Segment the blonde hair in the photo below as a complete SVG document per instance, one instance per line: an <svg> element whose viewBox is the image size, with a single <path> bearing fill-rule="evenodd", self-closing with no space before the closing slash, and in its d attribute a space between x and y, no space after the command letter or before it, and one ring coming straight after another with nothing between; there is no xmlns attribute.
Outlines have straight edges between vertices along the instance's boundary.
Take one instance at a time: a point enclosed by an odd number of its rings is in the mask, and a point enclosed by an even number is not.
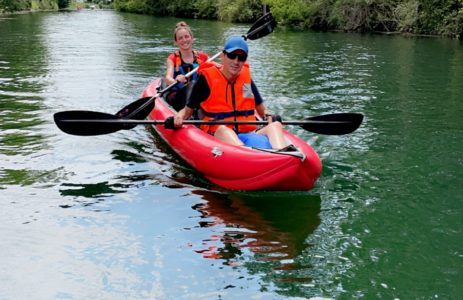
<svg viewBox="0 0 463 300"><path fill-rule="evenodd" d="M176 42L176 35L179 30L184 29L188 31L192 38L193 38L193 33L191 29L187 24L186 22L182 21L176 24L174 31L174 39Z"/></svg>

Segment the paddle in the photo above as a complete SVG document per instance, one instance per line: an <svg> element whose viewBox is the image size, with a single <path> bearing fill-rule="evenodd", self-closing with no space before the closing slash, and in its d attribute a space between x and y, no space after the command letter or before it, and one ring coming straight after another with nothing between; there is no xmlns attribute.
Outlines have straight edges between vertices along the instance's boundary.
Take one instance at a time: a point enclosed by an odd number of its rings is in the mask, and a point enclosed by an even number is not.
<svg viewBox="0 0 463 300"><path fill-rule="evenodd" d="M154 100L168 91L178 84L178 82L174 82L151 97L147 97L139 99L128 105L116 113L116 116L128 119L134 119L141 120L146 118L154 107ZM275 29L276 22L270 12L259 18L251 27L246 34L242 36L245 40L255 40L263 37L269 34ZM207 62L215 60L223 52L221 51L208 59ZM198 67L184 75L187 78L194 74L198 69Z"/></svg>
<svg viewBox="0 0 463 300"><path fill-rule="evenodd" d="M54 115L54 120L57 125L63 132L74 135L85 136L99 135L112 133L120 130L133 128L134 126L146 124L155 125L160 125L165 124L165 120L134 120L122 119L113 115L99 112L85 111L68 111L66 112L59 112ZM301 121L281 121L285 125L298 125L308 131L320 134L333 135L341 135L350 133L356 130L360 125L363 119L363 115L358 113L334 113L320 116L308 117ZM265 125L268 121L213 121L191 120L184 120L184 124L204 125L241 124L248 124Z"/></svg>

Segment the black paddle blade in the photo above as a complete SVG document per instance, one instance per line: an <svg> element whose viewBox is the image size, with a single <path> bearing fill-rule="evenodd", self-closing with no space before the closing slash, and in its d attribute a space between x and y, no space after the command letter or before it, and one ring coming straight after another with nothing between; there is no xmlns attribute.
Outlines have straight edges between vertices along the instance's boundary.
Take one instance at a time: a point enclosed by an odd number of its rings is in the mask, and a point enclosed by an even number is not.
<svg viewBox="0 0 463 300"><path fill-rule="evenodd" d="M150 96L141 98L131 103L120 110L115 114L117 117L124 118L128 118L138 120L142 120L146 118L154 108L155 104L155 99Z"/></svg>
<svg viewBox="0 0 463 300"><path fill-rule="evenodd" d="M271 13L270 12L263 15L257 20L256 20L248 31L247 34L249 34L255 30L263 25L268 23L274 19Z"/></svg>
<svg viewBox="0 0 463 300"><path fill-rule="evenodd" d="M254 24L248 32L245 37L245 39L254 40L261 38L273 32L276 25L277 24L273 17L270 13L268 13L260 18Z"/></svg>
<svg viewBox="0 0 463 300"><path fill-rule="evenodd" d="M119 120L120 118L110 114L88 111L66 111L62 112L54 113L54 121L59 129L68 134L82 136L89 136L107 134L115 132L122 129L129 129L134 128L132 124L128 125L122 124L112 123L92 122L92 120Z"/></svg>
<svg viewBox="0 0 463 300"><path fill-rule="evenodd" d="M333 114L323 115L306 118L305 120L312 121L316 122L309 122L301 126L304 128L304 129L315 133L329 135L339 135L348 134L354 132L361 124L363 119L363 115L359 113L335 113Z"/></svg>

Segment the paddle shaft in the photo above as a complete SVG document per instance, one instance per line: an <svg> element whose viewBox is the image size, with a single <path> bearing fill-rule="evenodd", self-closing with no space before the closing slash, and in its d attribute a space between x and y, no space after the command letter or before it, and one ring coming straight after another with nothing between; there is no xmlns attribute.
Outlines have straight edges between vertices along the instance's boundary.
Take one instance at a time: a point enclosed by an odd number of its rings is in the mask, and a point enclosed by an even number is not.
<svg viewBox="0 0 463 300"><path fill-rule="evenodd" d="M88 136L112 133L120 130L131 129L138 125L164 125L168 129L174 129L173 123L169 117L167 120L145 120L123 119L111 114L88 111L68 111L56 113L54 117L55 122L60 129L65 132L70 134ZM289 121L281 121L285 125L298 125L308 131L321 134L336 135L348 134L356 130L360 125L363 118L363 114L353 113L335 113L331 114L309 117L303 120ZM184 124L201 125L240 125L244 124L267 125L269 121L256 120L244 121L222 120L184 120Z"/></svg>
<svg viewBox="0 0 463 300"><path fill-rule="evenodd" d="M161 125L165 124L165 120L142 120L120 119L113 119L115 120L107 119L64 119L59 122L66 123L95 123L127 125ZM227 121L223 120L215 121L191 120L184 120L182 124L189 125L255 125L267 125L269 121ZM305 120L290 120L280 122L284 125L294 125L317 124L348 124L352 121L339 121Z"/></svg>

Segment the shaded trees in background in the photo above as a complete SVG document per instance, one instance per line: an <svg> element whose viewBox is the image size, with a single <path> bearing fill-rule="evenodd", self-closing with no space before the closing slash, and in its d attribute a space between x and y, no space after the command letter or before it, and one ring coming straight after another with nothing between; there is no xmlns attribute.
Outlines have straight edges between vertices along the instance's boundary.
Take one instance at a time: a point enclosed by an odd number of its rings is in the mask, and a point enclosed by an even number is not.
<svg viewBox="0 0 463 300"><path fill-rule="evenodd" d="M419 0L417 7L417 27L421 33L428 34L434 34L449 35L456 34L463 35L463 0L449 0L445 1L437 0Z"/></svg>
<svg viewBox="0 0 463 300"><path fill-rule="evenodd" d="M219 20L231 21L238 22L253 22L262 15L262 1L258 0L217 0L217 16Z"/></svg>
<svg viewBox="0 0 463 300"><path fill-rule="evenodd" d="M121 11L139 13L145 13L164 16L169 16L194 18L214 19L237 22L250 22L259 17L262 13L262 2L259 0L115 0L115 8Z"/></svg>
<svg viewBox="0 0 463 300"><path fill-rule="evenodd" d="M29 0L0 0L0 12L4 11L7 12L12 12L16 11L29 10L31 7L31 1Z"/></svg>
<svg viewBox="0 0 463 300"><path fill-rule="evenodd" d="M219 19L217 12L218 11L217 0L196 0L195 2L195 6L197 10L196 17L200 18L209 19Z"/></svg>
<svg viewBox="0 0 463 300"><path fill-rule="evenodd" d="M70 1L71 0L58 0L58 5L59 9L61 9L69 7Z"/></svg>
<svg viewBox="0 0 463 300"><path fill-rule="evenodd" d="M47 10L70 9L75 9L76 5L76 2L72 0L0 0L0 13L4 12L8 13L24 11L38 11Z"/></svg>
<svg viewBox="0 0 463 300"><path fill-rule="evenodd" d="M207 19L214 19L216 10L215 0L202 0L198 1L184 0L115 0L114 4L114 8L122 12L126 12L164 16L184 17L187 18L199 17ZM201 4L200 10L198 8L198 4Z"/></svg>
<svg viewBox="0 0 463 300"><path fill-rule="evenodd" d="M463 36L463 0L261 0L265 3L269 4L274 15L280 24L295 27L322 30L339 30L363 32L377 31L386 32L398 31L419 34L433 34L451 36Z"/></svg>
<svg viewBox="0 0 463 300"><path fill-rule="evenodd" d="M441 35L463 38L463 0L114 0L114 7L119 11L153 15L172 16L183 18L194 18L215 19L232 22L253 22L261 15L263 5L267 5L279 24L290 28L322 30L339 30L361 32L377 31L382 32L403 32L407 33ZM68 7L74 0L0 0L0 11L10 12L34 9L43 9L54 5L60 8Z"/></svg>
<svg viewBox="0 0 463 300"><path fill-rule="evenodd" d="M255 16L260 14L260 4L267 4L280 25L287 26L293 28L321 30L339 30L361 32L370 32L374 31L385 32L405 32L417 34L433 34L451 36L463 36L463 0L259 0L253 1L247 0L235 0L225 5L223 1L216 0L218 10L217 14L221 19L233 21L245 21L250 17L250 21L255 20ZM254 9L254 13L248 11Z"/></svg>
<svg viewBox="0 0 463 300"><path fill-rule="evenodd" d="M398 1L384 0L366 1L360 0L345 0L343 1L337 1L334 6L334 17L337 27L347 31L358 31L362 32L375 31L379 31L388 32L397 30L399 20L396 15L395 10Z"/></svg>

